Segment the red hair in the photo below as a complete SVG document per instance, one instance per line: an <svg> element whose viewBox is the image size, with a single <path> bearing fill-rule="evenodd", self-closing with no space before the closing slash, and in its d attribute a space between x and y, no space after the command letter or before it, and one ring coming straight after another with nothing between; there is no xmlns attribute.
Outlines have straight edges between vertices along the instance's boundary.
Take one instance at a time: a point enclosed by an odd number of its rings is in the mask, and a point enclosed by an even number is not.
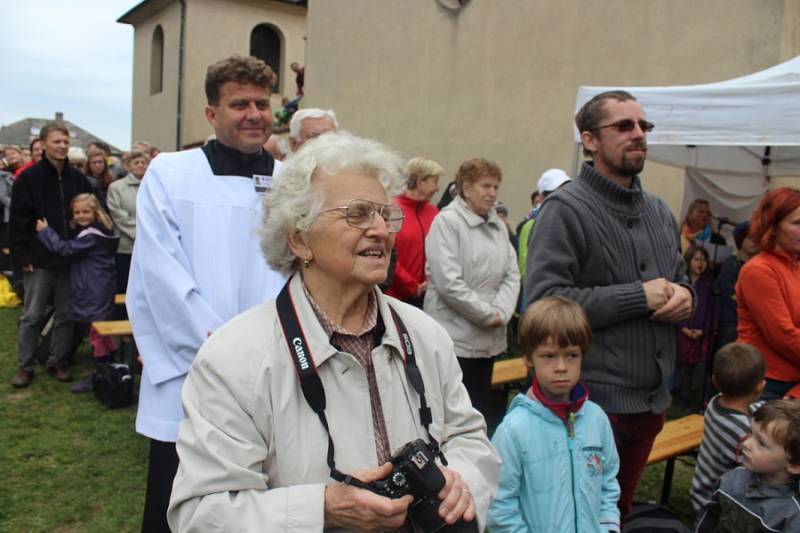
<svg viewBox="0 0 800 533"><path fill-rule="evenodd" d="M749 238L760 245L762 250L772 250L775 246L777 228L781 221L800 206L800 190L786 187L767 192L752 215L750 223Z"/></svg>

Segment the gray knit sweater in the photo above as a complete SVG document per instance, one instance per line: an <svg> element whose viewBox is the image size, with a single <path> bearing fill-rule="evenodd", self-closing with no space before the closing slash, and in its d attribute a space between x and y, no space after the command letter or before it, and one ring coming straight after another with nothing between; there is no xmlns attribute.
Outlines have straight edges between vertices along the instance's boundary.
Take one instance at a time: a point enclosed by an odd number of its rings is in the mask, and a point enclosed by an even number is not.
<svg viewBox="0 0 800 533"><path fill-rule="evenodd" d="M582 379L588 385L592 399L610 413L664 412L670 403L668 384L674 368L676 347L676 330L674 325L649 320L643 282L660 277L689 286L685 271L685 264L679 252L679 232L677 224L666 204L654 195L642 191L639 177L634 178L632 188L627 189L608 180L589 163L584 163L577 178L548 197L539 214L529 245L524 295L526 306L544 296L561 295L577 301L587 313L593 332L591 348L583 362Z"/></svg>

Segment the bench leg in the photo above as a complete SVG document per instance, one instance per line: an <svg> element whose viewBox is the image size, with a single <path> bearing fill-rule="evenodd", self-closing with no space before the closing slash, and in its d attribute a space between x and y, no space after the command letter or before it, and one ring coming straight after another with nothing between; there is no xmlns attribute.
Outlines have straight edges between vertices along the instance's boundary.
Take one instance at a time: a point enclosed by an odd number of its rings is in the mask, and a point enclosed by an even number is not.
<svg viewBox="0 0 800 533"><path fill-rule="evenodd" d="M667 460L661 494L661 499L660 504L666 506L668 503L671 492L671 487L673 479L675 463L676 457L672 457Z"/></svg>

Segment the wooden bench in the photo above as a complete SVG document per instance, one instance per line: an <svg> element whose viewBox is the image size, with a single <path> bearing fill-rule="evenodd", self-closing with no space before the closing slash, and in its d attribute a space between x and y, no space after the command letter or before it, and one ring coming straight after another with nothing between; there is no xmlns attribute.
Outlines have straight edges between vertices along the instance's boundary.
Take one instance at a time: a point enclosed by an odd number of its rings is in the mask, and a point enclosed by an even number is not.
<svg viewBox="0 0 800 533"><path fill-rule="evenodd" d="M666 505L669 499L674 472L675 461L678 456L688 454L698 449L702 441L704 425L704 419L702 415L695 414L669 421L665 423L663 428L656 438L652 449L647 461L647 466L665 460L667 464L665 470L661 496L661 504Z"/></svg>
<svg viewBox="0 0 800 533"><path fill-rule="evenodd" d="M519 382L523 382L527 380L528 374L528 369L524 362L523 358L519 357L518 358L508 359L499 361L494 364L492 376L492 387L499 387Z"/></svg>
<svg viewBox="0 0 800 533"><path fill-rule="evenodd" d="M126 303L126 294L122 293L120 294L116 294L114 298L114 304L117 305L122 305Z"/></svg>
<svg viewBox="0 0 800 533"><path fill-rule="evenodd" d="M112 320L110 321L97 321L92 323L93 328L94 327L98 334L106 336L114 336L127 337L132 336L132 328L129 320Z"/></svg>
<svg viewBox="0 0 800 533"><path fill-rule="evenodd" d="M129 320L112 320L108 321L97 321L92 323L92 327L96 330L98 334L106 336L114 336L122 338L133 336L132 327ZM136 365L138 358L138 352L135 341L131 343L131 352L129 366L132 373L135 372Z"/></svg>

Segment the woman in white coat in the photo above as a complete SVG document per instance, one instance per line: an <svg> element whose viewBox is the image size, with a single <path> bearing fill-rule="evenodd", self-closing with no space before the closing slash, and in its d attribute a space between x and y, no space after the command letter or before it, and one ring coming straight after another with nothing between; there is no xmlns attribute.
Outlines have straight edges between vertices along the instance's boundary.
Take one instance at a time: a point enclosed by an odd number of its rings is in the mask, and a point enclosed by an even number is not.
<svg viewBox="0 0 800 533"><path fill-rule="evenodd" d="M456 183L460 194L435 218L426 240L427 273L430 284L425 297L424 310L443 326L454 342L456 355L463 374L463 381L474 406L486 416L490 412L491 398L491 381L494 358L507 349L506 326L513 314L520 286L520 276L514 249L510 242L505 224L498 218L494 207L502 177L498 164L477 157L462 163L456 174Z"/></svg>
<svg viewBox="0 0 800 533"><path fill-rule="evenodd" d="M500 462L487 438L483 418L471 405L461 381L453 347L445 331L422 311L382 294L376 286L385 280L393 241L403 222L402 211L390 201L403 185L398 156L376 142L333 132L310 142L286 161L265 204L266 219L262 228L262 247L271 267L291 278L276 300L254 307L216 330L201 349L184 385L182 396L186 418L181 424L177 447L180 464L173 488L168 517L172 531L321 531L329 528L360 531L394 530L414 518L409 495L393 499L374 493L362 484L389 476L392 450L420 439L444 454L449 466L427 461L442 482L430 509L446 524L479 522L481 528L497 486Z"/></svg>

